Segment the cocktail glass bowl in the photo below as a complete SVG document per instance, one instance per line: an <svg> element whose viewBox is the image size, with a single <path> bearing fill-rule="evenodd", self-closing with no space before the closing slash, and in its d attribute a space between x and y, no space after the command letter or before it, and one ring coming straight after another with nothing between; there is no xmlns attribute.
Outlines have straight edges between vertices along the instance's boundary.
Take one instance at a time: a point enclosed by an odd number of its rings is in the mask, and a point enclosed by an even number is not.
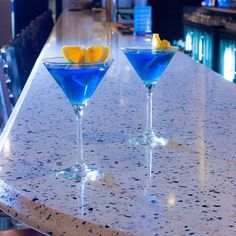
<svg viewBox="0 0 236 236"><path fill-rule="evenodd" d="M132 66L143 82L145 87L147 90L146 121L146 129L143 135L138 137L131 138L129 141L130 143L140 145L148 145L152 146L161 145L166 145L169 141L163 137L157 137L154 132L152 125L153 121L152 114L152 104L153 90L156 86L163 73L169 64L179 47L173 47L166 49L155 49L150 46L135 46L133 47L126 47L122 48L122 50Z"/></svg>
<svg viewBox="0 0 236 236"><path fill-rule="evenodd" d="M68 62L62 57L54 57L52 58L47 58L43 59L43 63L53 78L57 83L60 87L68 99L75 113L77 122L77 150L78 154L75 165L59 171L57 172L57 176L63 177L67 179L78 180L86 180L95 181L100 179L104 175L103 171L93 166L88 166L85 162L83 152L83 141L82 120L84 109L87 105L90 98L93 94L114 60L110 58L104 62L92 63L72 63Z"/></svg>

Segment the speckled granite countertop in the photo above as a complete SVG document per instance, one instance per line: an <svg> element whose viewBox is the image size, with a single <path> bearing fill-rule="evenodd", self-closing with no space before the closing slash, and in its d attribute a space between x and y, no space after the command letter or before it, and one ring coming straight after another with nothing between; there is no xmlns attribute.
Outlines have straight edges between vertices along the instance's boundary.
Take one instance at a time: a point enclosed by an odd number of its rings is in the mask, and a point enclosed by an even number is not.
<svg viewBox="0 0 236 236"><path fill-rule="evenodd" d="M8 214L40 231L50 235L136 235L140 236L169 235L204 235L229 236L236 235L236 85L223 80L221 76L199 64L181 53L177 53L161 79L159 85L154 92L154 129L156 133L168 136L172 141L165 147L148 148L128 145L127 138L140 134L144 128L145 120L145 90L141 82L120 50L124 45L150 43L149 38L119 35L110 31L98 20L83 13L65 12L54 29L32 72L18 103L1 137L0 144L0 208ZM72 110L66 98L41 63L42 58L51 55L58 55L62 44L108 43L112 48L111 53L115 61L98 88L85 112L84 123L84 155L87 163L95 163L105 171L105 177L99 182L75 182L55 177L55 171L74 164L76 152L76 124Z"/></svg>

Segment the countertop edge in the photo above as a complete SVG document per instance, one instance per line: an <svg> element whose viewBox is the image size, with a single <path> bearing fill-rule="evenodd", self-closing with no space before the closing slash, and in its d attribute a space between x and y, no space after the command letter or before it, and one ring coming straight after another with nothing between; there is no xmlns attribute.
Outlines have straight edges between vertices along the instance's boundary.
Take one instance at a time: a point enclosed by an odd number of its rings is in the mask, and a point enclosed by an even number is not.
<svg viewBox="0 0 236 236"><path fill-rule="evenodd" d="M105 225L105 226L95 224L80 218L72 217L73 216L63 214L59 211L41 204L36 198L30 200L19 192L14 190L11 186L7 185L4 181L0 179L0 206L1 210L15 219L28 225L35 230L47 235L52 235L52 233L50 229L54 229L53 235L68 235L67 233L70 232L70 236L74 236L78 235L78 230L81 236L86 236L90 233L96 233L96 235L113 236L133 236L133 234L127 232L123 232ZM63 221L63 225L68 227L60 230L60 221ZM32 208L36 209L33 215L29 214ZM39 221L40 218L41 224ZM74 230L71 229L74 228ZM63 234L60 233L63 232Z"/></svg>

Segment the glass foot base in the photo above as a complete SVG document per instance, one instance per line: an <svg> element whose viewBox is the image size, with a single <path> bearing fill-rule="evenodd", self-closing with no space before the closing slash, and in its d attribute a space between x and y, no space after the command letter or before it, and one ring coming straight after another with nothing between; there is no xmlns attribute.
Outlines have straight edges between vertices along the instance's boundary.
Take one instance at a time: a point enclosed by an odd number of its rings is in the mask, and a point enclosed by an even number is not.
<svg viewBox="0 0 236 236"><path fill-rule="evenodd" d="M59 177L71 180L80 181L97 181L101 179L104 175L103 171L95 168L93 167L83 167L79 165L75 165L75 166L68 168L67 168L56 173L56 176Z"/></svg>
<svg viewBox="0 0 236 236"><path fill-rule="evenodd" d="M150 136L142 135L144 136L135 137L130 139L129 142L130 144L139 145L145 145L153 147L160 145L161 146L166 146L168 144L168 140L167 139L162 137L158 137L154 135L153 134L150 138Z"/></svg>

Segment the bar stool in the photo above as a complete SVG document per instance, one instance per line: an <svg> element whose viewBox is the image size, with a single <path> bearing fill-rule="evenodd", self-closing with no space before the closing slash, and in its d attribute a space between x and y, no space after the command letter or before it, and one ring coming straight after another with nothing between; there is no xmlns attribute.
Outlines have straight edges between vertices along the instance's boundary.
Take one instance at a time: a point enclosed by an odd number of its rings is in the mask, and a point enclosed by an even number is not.
<svg viewBox="0 0 236 236"><path fill-rule="evenodd" d="M53 27L54 23L52 16L52 12L51 11L47 11L45 14L45 26L47 34L46 40L47 39Z"/></svg>
<svg viewBox="0 0 236 236"><path fill-rule="evenodd" d="M5 82L7 86L10 100L12 106L14 106L18 99L20 95L21 91L21 87L19 81L19 73L15 56L15 53L14 48L13 48L8 45L6 46L5 46L0 49L0 53L2 62L2 66L1 67L3 71L5 79Z"/></svg>
<svg viewBox="0 0 236 236"><path fill-rule="evenodd" d="M18 69L18 77L21 87L22 90L32 69L36 59L35 52L34 52L32 44L33 44L33 40L31 36L29 31L26 29L21 32L17 37L17 38L10 42L10 47L13 52L11 54L13 58L13 55ZM10 64L13 61L9 61Z"/></svg>
<svg viewBox="0 0 236 236"><path fill-rule="evenodd" d="M30 25L20 32L15 39L10 42L10 48L13 48L11 54L14 54L15 59L18 69L18 79L22 90L23 88L38 57L51 31L53 25L53 21L51 11L49 11L44 13L40 16L30 23Z"/></svg>
<svg viewBox="0 0 236 236"><path fill-rule="evenodd" d="M34 51L35 56L36 56L35 60L36 60L42 49L42 44L40 38L40 21L37 19L36 18L33 22L32 20L28 28L29 31L33 40L33 44L32 44Z"/></svg>
<svg viewBox="0 0 236 236"><path fill-rule="evenodd" d="M0 57L0 134L3 129L6 123L11 112L11 107L9 93L6 83L6 82L3 69L3 61L1 55Z"/></svg>
<svg viewBox="0 0 236 236"><path fill-rule="evenodd" d="M53 25L54 25L51 11L49 11L44 13L38 17L37 17L35 21L33 21L34 27L37 31L37 39L39 43L40 49L43 47L52 29Z"/></svg>
<svg viewBox="0 0 236 236"><path fill-rule="evenodd" d="M53 26L53 20L51 11L49 11L44 13L40 16L30 23L29 27L27 27L18 34L16 38L11 41L10 44L0 49L0 54L2 58L3 63L2 68L5 79L9 92L9 96L12 106L14 106L19 97L22 90L30 74L35 62L37 59L50 33Z"/></svg>

